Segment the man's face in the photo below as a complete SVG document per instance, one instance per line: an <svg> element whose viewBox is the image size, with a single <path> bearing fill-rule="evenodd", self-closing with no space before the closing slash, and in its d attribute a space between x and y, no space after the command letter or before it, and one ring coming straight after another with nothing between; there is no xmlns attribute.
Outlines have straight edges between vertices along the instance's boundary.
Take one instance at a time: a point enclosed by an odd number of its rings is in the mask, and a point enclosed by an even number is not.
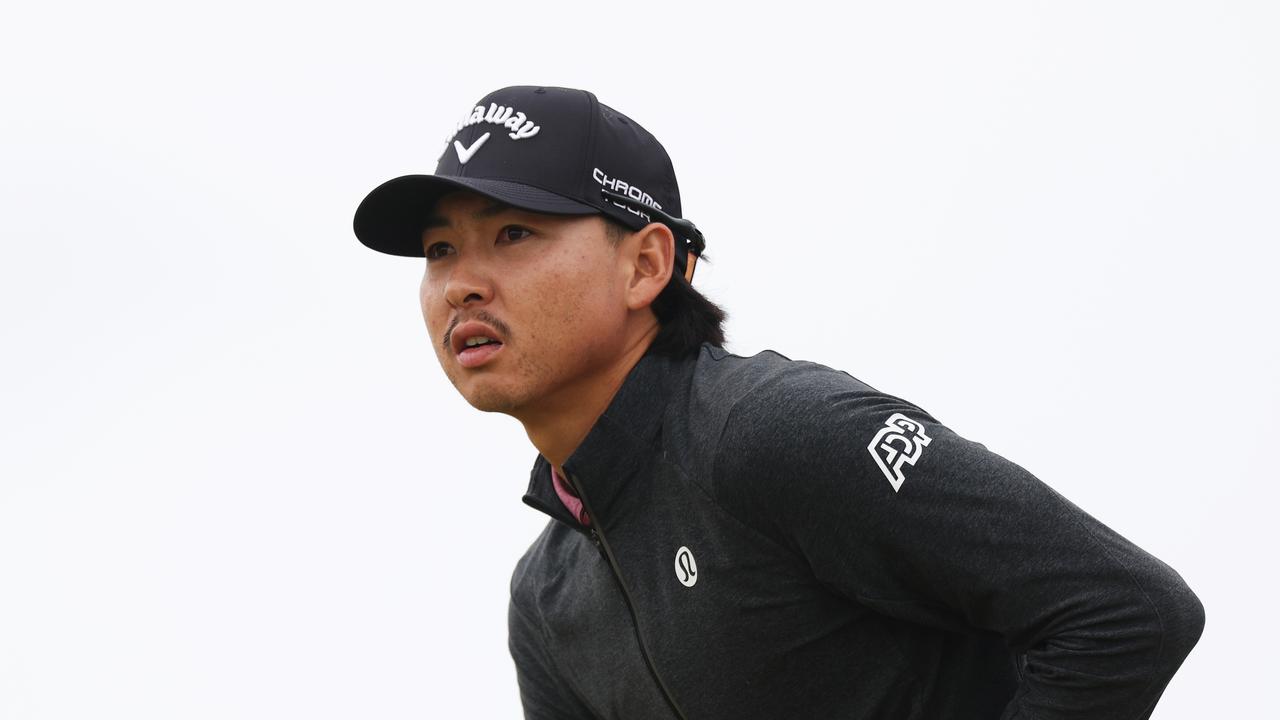
<svg viewBox="0 0 1280 720"><path fill-rule="evenodd" d="M557 216L521 211L470 192L460 191L441 197L422 237L427 263L420 290L421 307L430 336L445 374L467 401L478 409L516 415L559 407L572 400L575 389L603 372L621 353L626 341L625 277L615 245L606 237L606 225L599 216ZM485 338L496 341L467 347Z"/></svg>

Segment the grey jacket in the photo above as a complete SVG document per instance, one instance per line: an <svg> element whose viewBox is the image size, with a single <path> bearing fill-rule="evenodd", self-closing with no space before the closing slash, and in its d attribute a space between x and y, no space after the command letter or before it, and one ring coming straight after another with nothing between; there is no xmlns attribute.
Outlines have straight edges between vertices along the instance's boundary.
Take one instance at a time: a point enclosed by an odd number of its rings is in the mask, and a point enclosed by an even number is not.
<svg viewBox="0 0 1280 720"><path fill-rule="evenodd" d="M1165 686L1202 632L1203 608L1178 574L1073 505L1020 467L956 434L917 406L874 389L840 371L767 352L746 359L706 344L699 353L681 361L648 355L634 368L608 408L564 467L592 521L586 528L571 517L552 489L549 463L538 457L524 501L554 518L518 564L511 581L510 642L526 718L752 718L1137 720L1148 717Z"/></svg>

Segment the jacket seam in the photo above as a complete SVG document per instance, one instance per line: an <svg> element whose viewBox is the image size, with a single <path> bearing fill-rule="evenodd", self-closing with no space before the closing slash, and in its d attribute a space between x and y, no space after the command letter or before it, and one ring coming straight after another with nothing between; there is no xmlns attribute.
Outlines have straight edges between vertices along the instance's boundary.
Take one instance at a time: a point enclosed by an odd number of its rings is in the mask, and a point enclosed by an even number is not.
<svg viewBox="0 0 1280 720"><path fill-rule="evenodd" d="M738 516L721 502L716 493L696 482L686 470L676 463L672 463L688 480L690 484L694 486L717 508L736 523L773 547L796 559L809 569L810 574L821 584L814 573L807 557L770 536L763 530L754 526ZM720 476L719 463L724 450L723 437L726 429L735 416L740 402L758 387L759 382L735 400L727 413L716 438L715 445L716 451L712 459L710 477L713 486L718 489Z"/></svg>

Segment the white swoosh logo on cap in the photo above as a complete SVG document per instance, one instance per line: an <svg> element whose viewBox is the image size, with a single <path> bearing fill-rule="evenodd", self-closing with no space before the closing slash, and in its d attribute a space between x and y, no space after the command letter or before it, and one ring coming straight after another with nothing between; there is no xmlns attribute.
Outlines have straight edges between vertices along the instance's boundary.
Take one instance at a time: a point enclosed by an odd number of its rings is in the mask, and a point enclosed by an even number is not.
<svg viewBox="0 0 1280 720"><path fill-rule="evenodd" d="M490 133L486 132L473 143L469 148L466 148L456 139L453 144L458 156L460 164L466 164L480 147L489 139Z"/></svg>

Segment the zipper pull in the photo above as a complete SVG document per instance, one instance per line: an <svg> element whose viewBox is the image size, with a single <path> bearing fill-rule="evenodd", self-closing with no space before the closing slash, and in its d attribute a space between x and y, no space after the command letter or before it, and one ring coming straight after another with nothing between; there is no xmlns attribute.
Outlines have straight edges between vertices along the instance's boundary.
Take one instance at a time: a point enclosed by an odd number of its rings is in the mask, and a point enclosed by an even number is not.
<svg viewBox="0 0 1280 720"><path fill-rule="evenodd" d="M597 531L594 527L589 528L591 538L597 549L603 552L603 547L599 535Z"/></svg>

